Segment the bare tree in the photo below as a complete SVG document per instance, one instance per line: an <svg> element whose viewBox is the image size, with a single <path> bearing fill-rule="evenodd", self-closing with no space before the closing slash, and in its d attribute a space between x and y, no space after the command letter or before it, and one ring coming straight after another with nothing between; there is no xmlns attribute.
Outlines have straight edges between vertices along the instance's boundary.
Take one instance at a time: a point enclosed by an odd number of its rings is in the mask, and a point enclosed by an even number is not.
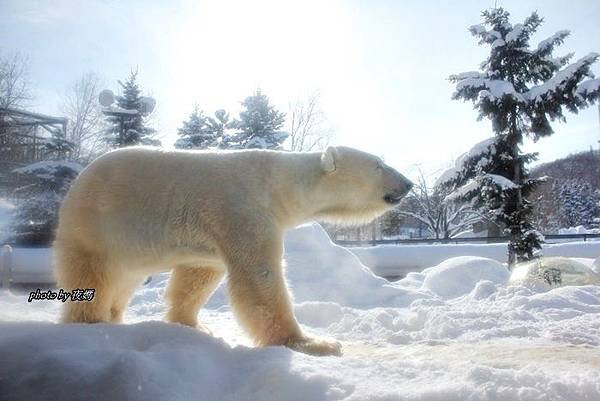
<svg viewBox="0 0 600 401"><path fill-rule="evenodd" d="M406 199L404 203L397 211L400 215L410 216L423 223L427 229L436 239L451 238L464 231L473 224L481 221L485 218L471 208L468 204L459 204L447 198L450 192L437 187L430 188L427 184L424 174L420 171L418 181L411 193Z"/></svg>
<svg viewBox="0 0 600 401"><path fill-rule="evenodd" d="M104 121L100 106L98 102L98 95L100 90L101 82L97 74L90 72L83 75L69 87L63 98L61 106L61 110L69 120L69 124L67 130L67 139L74 144L74 149L72 153L73 158L82 162L86 163L99 154L107 150L107 144L104 140Z"/></svg>
<svg viewBox="0 0 600 401"><path fill-rule="evenodd" d="M19 53L16 53L11 56L0 57L0 109L17 108L22 108L27 106L32 99L29 77L29 63L28 58Z"/></svg>
<svg viewBox="0 0 600 401"><path fill-rule="evenodd" d="M289 149L293 151L303 151L322 150L328 145L332 138L332 131L326 124L327 120L325 114L322 110L320 103L320 96L318 92L315 92L303 100L298 100L289 105Z"/></svg>

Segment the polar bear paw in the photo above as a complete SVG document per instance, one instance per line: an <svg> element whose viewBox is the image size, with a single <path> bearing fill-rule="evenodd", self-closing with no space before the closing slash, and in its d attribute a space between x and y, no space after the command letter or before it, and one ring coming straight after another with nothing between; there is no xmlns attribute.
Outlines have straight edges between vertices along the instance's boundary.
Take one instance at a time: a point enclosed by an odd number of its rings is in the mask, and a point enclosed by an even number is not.
<svg viewBox="0 0 600 401"><path fill-rule="evenodd" d="M194 327L199 331L206 334L210 336L214 336L212 331L206 326L203 324L198 322Z"/></svg>
<svg viewBox="0 0 600 401"><path fill-rule="evenodd" d="M289 340L285 345L292 350L303 353L316 356L342 356L342 344L336 341L330 341L318 338L302 336L304 337Z"/></svg>

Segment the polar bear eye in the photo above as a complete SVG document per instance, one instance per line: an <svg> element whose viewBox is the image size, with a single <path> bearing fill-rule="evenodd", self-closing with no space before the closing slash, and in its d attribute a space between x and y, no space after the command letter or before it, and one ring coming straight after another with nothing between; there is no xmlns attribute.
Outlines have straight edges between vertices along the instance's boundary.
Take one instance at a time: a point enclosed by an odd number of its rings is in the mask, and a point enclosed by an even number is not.
<svg viewBox="0 0 600 401"><path fill-rule="evenodd" d="M376 170L381 170L383 169L383 165L379 163L377 163L376 168Z"/></svg>

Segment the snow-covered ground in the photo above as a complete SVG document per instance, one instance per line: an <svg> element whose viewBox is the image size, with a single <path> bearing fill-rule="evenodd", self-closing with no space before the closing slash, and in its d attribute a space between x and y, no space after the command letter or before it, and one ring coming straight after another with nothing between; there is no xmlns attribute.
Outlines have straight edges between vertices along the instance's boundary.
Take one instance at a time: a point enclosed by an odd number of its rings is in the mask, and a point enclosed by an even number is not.
<svg viewBox="0 0 600 401"><path fill-rule="evenodd" d="M60 301L27 301L27 294L0 292L0 399L197 400L504 400L600 400L600 286L593 285L550 288L542 284L528 287L507 285L509 274L504 265L492 259L480 257L457 257L392 284L372 274L352 252L331 243L319 225L307 225L289 233L286 239L287 276L295 295L295 314L308 332L341 340L345 349L342 357L311 357L279 347L254 349L237 325L229 307L224 289L220 288L199 317L213 332L214 338L186 327L160 322L165 309L162 298L168 274L158 275L134 294L124 325L54 325L60 306ZM592 269L593 258L580 258L580 262Z"/></svg>

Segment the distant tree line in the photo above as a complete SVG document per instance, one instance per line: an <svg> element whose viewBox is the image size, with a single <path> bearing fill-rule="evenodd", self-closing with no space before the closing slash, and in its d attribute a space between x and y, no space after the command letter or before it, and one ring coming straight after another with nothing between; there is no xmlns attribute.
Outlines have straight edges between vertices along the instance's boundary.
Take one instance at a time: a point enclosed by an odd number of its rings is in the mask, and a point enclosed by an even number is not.
<svg viewBox="0 0 600 401"><path fill-rule="evenodd" d="M589 229L600 228L600 152L591 150L576 154L544 164L532 169L532 176L542 180L531 195L531 201L534 205L533 212L533 221L544 233L558 233L558 229L581 226Z"/></svg>

